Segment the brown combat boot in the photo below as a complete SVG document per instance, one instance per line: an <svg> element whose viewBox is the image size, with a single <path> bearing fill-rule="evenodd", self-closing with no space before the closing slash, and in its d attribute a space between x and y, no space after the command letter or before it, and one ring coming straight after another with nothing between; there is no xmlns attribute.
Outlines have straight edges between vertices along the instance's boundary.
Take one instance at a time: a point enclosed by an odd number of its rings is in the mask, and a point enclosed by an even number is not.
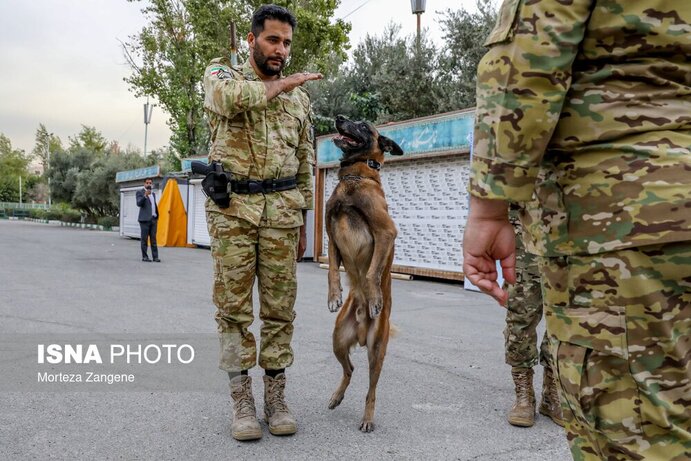
<svg viewBox="0 0 691 461"><path fill-rule="evenodd" d="M509 423L515 426L526 427L534 426L536 401L533 386L533 368L525 368L513 367L511 373L515 386L516 400L509 413L507 419Z"/></svg>
<svg viewBox="0 0 691 461"><path fill-rule="evenodd" d="M545 367L544 370L542 395L539 410L540 413L550 418L556 424L563 427L564 425L564 421L560 403L558 379L553 373L551 367Z"/></svg>
<svg viewBox="0 0 691 461"><path fill-rule="evenodd" d="M282 373L273 378L269 376L265 375L263 379L265 384L264 403L265 419L269 427L270 433L274 435L290 435L296 433L297 429L296 421L287 406L284 395L286 376Z"/></svg>
<svg viewBox="0 0 691 461"><path fill-rule="evenodd" d="M251 377L244 375L233 378L230 382L231 396L234 402L234 411L233 420L231 426L231 433L234 438L241 441L261 439L262 435L262 430L256 416L255 404L252 392L252 382Z"/></svg>

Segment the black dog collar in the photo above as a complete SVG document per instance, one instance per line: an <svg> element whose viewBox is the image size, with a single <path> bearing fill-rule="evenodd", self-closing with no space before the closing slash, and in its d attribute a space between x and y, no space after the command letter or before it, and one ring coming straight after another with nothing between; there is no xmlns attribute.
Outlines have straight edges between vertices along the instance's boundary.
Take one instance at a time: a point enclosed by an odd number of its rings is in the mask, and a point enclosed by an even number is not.
<svg viewBox="0 0 691 461"><path fill-rule="evenodd" d="M359 162L363 162L367 164L367 166L377 171L381 170L381 164L378 162L372 159L356 159L358 160L348 161L341 161L340 164L341 167L351 166L352 165Z"/></svg>

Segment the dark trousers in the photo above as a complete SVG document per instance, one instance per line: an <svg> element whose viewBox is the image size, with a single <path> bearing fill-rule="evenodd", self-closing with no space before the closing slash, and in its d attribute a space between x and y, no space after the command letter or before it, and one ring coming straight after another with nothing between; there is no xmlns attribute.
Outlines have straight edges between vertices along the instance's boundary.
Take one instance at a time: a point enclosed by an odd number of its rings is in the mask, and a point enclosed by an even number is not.
<svg viewBox="0 0 691 461"><path fill-rule="evenodd" d="M149 237L151 242L152 255L153 259L158 259L158 252L156 239L157 227L157 219L153 219L150 221L139 221L141 232L141 247L142 257L144 258L148 257L147 253L148 241Z"/></svg>

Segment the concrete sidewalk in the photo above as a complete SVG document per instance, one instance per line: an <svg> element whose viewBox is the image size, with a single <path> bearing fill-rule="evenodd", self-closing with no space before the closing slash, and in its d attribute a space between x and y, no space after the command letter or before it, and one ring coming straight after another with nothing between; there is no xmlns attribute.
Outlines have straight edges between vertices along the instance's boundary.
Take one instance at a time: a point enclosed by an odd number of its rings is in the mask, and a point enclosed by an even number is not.
<svg viewBox="0 0 691 461"><path fill-rule="evenodd" d="M391 341L378 388L374 433L364 434L358 430L367 389L367 354L362 348L353 352L354 376L342 405L331 412L326 406L342 372L331 350L331 334L335 317L326 307L326 272L313 263L299 263L299 289L294 341L295 363L288 371L287 399L299 421L299 434L284 439L271 436L265 426L262 441L240 444L229 435L230 408L226 375L213 367L208 372L211 390L201 392L160 390L142 391L60 392L13 391L0 393L0 459L291 459L426 459L559 461L571 459L563 430L541 415L532 429L514 428L504 418L514 399L509 367L504 364L503 341L504 311L487 296L463 290L461 284L393 280L393 321L402 332ZM58 333L78 339L87 335L106 341L118 335L214 335L215 327L211 290L212 264L208 249L160 248L161 264L140 262L139 241L120 238L116 233L65 228L43 224L0 220L0 335L17 334L33 337ZM260 414L262 389L260 369L251 371ZM538 366L536 377L538 396L541 370Z"/></svg>

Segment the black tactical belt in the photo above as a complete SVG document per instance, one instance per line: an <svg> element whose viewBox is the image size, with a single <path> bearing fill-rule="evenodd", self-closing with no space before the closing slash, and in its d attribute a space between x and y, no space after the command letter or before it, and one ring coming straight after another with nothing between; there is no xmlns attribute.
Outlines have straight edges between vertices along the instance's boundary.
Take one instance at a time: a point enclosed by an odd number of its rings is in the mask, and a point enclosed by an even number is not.
<svg viewBox="0 0 691 461"><path fill-rule="evenodd" d="M231 189L232 193L245 194L266 193L282 191L292 189L297 187L297 182L295 177L288 178L259 180L231 181Z"/></svg>

